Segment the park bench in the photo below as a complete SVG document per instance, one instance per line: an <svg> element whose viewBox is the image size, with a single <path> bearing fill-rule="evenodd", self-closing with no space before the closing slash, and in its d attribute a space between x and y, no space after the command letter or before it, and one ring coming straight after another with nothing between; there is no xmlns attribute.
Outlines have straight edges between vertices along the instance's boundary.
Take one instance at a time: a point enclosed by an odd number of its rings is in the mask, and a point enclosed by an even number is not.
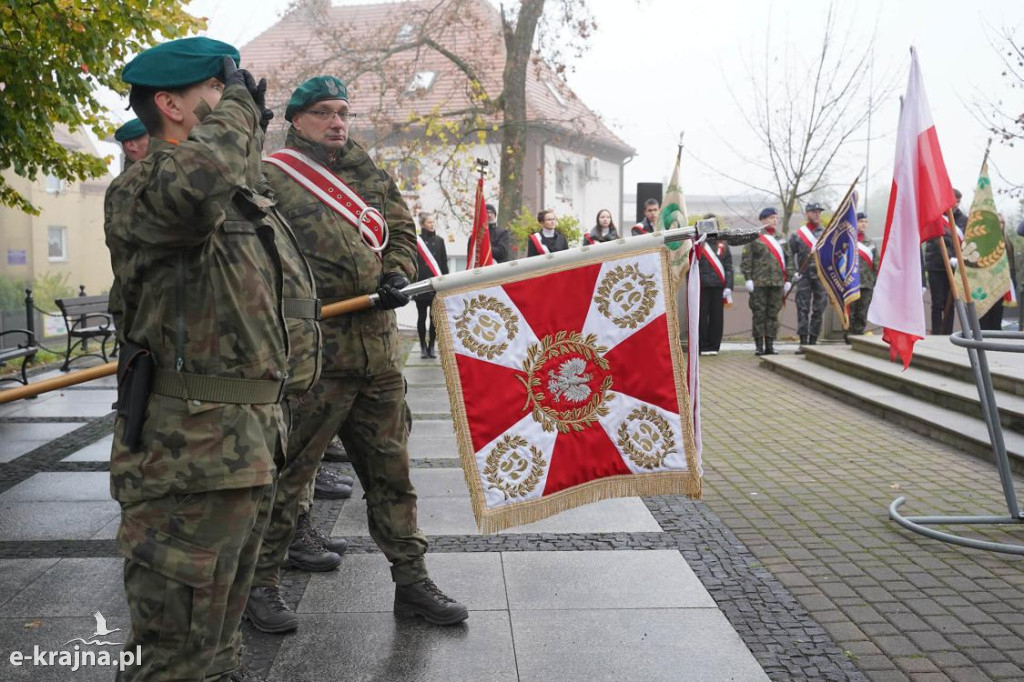
<svg viewBox="0 0 1024 682"><path fill-rule="evenodd" d="M100 339L100 353L84 353L74 359L88 356L101 357L105 363L109 360L105 347L108 340L114 337L115 329L113 319L108 312L108 295L97 295L95 296L80 296L54 300L63 315L67 331L67 347L65 359L60 371L69 371L72 351L79 346L84 350L88 349L87 342L91 339ZM113 351L116 351L116 337Z"/></svg>
<svg viewBox="0 0 1024 682"><path fill-rule="evenodd" d="M32 299L30 290L26 290L27 295L26 304L26 329L13 329L0 332L0 339L8 335L24 335L24 342L16 342L14 346L4 348L4 342L0 342L0 367L20 358L22 359L20 377L14 376L7 378L0 378L0 382L9 381L16 381L27 385L28 381L26 371L27 364L32 361L38 350L35 340Z"/></svg>

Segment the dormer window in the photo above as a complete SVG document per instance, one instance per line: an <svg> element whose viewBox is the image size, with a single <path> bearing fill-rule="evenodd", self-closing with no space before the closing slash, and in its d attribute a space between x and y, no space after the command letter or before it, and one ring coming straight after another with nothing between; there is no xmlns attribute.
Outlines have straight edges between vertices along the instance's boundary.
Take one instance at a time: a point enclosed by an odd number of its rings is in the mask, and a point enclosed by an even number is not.
<svg viewBox="0 0 1024 682"><path fill-rule="evenodd" d="M416 73L410 82L406 90L406 94L412 94L429 91L436 79L437 73L433 71L422 71Z"/></svg>
<svg viewBox="0 0 1024 682"><path fill-rule="evenodd" d="M556 100L562 107L567 106L567 102L550 81L544 81L549 91Z"/></svg>
<svg viewBox="0 0 1024 682"><path fill-rule="evenodd" d="M404 24L397 34L396 38L399 43L404 43L408 42L413 38L414 28L412 24Z"/></svg>

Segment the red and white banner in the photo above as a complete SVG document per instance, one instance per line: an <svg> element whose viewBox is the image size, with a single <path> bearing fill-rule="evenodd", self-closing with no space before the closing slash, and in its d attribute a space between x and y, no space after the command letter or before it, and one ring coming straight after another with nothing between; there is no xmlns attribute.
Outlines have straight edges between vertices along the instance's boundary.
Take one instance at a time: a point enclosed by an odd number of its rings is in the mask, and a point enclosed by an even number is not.
<svg viewBox="0 0 1024 682"><path fill-rule="evenodd" d="M912 47L910 74L898 124L895 166L877 279L868 316L868 322L883 327L883 339L889 343L891 359L901 358L905 367L909 367L915 343L926 335L926 327L921 280L920 244L924 241L943 234L943 214L957 203L947 174L919 68L916 51Z"/></svg>
<svg viewBox="0 0 1024 682"><path fill-rule="evenodd" d="M539 520L570 508L611 497L670 494L701 495L701 467L689 417L691 413L666 250L656 249L600 262L592 261L532 276L512 275L488 287L439 293L434 303L442 358L462 460L477 522L485 533Z"/></svg>
<svg viewBox="0 0 1024 682"><path fill-rule="evenodd" d="M389 235L388 225L380 211L366 204L362 197L331 171L323 165L294 149L286 148L266 157L263 161L279 168L309 192L359 230L362 241L373 251L379 254L387 246Z"/></svg>
<svg viewBox="0 0 1024 682"><path fill-rule="evenodd" d="M540 254L547 254L551 252L543 243L540 237L540 232L535 232L530 235L529 238L533 244L536 250Z"/></svg>
<svg viewBox="0 0 1024 682"><path fill-rule="evenodd" d="M424 261L434 277L439 277L442 273L440 268L433 254L427 246L420 235L417 235L417 248L420 258Z"/></svg>
<svg viewBox="0 0 1024 682"><path fill-rule="evenodd" d="M696 267L694 255L698 249L692 249L687 285L688 331L687 374L687 382L690 399L690 418L698 462L702 452L702 434L700 408L699 355L700 282L699 267ZM701 236L698 245L707 249L706 243Z"/></svg>
<svg viewBox="0 0 1024 682"><path fill-rule="evenodd" d="M478 180L475 202L475 209L473 226L470 236L467 257L467 270L494 264L489 232L488 221L482 175Z"/></svg>

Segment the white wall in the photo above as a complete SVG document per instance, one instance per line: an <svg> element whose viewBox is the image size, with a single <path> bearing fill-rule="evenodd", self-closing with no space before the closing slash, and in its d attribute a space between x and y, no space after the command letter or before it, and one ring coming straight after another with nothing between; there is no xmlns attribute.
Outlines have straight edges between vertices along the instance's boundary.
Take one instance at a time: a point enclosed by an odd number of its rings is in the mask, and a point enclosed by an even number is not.
<svg viewBox="0 0 1024 682"><path fill-rule="evenodd" d="M609 161L587 156L551 145L544 145L544 193L546 208L552 208L559 216L570 215L579 219L581 229L588 230L593 227L598 210L605 209L610 210L617 223L621 191L619 165ZM569 175L572 184L571 192L564 196L559 193L557 171L559 163L569 163L572 169ZM588 166L593 171L592 158L596 161L596 178L587 173Z"/></svg>

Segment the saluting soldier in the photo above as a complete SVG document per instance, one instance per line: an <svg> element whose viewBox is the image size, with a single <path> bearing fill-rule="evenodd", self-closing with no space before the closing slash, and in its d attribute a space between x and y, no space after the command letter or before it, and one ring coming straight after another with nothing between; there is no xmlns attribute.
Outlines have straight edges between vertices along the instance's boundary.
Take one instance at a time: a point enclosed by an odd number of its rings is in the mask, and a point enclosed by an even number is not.
<svg viewBox="0 0 1024 682"><path fill-rule="evenodd" d="M401 342L393 309L410 302L402 290L416 274L416 239L412 217L392 178L376 166L364 149L349 137L350 111L346 85L334 76L318 76L303 83L290 97L285 117L290 123L285 148L267 158L266 175L314 273L319 294L325 304L376 291L379 297L377 308L323 321L324 347L321 378L293 415L289 437L301 451L296 459L308 472L306 481L312 480L321 456L333 436L338 433L365 492L370 533L391 564L391 574L396 585L394 611L401 615L418 615L436 624L454 624L468 618L467 608L448 597L429 579L424 560L428 542L417 526L416 494L409 477L404 381L400 369ZM254 586L277 585L277 571L266 570L265 553ZM260 597L254 592L251 603Z"/></svg>
<svg viewBox="0 0 1024 682"><path fill-rule="evenodd" d="M741 259L741 271L745 279L745 287L749 293L749 303L752 313L752 325L757 355L776 354L774 347L778 329L778 316L782 306L782 298L790 289L794 269L793 260L788 247L782 244L775 236L778 217L775 207L767 207L760 212L759 217L762 227L762 233L757 239L744 247Z"/></svg>
<svg viewBox="0 0 1024 682"><path fill-rule="evenodd" d="M860 335L865 332L867 321L867 314L871 301L878 270L880 256L875 244L867 236L868 219L865 213L859 212L857 216L857 239L860 285L860 298L850 305L850 319L849 334Z"/></svg>
<svg viewBox="0 0 1024 682"><path fill-rule="evenodd" d="M282 306L280 254L274 241L283 221L259 186L263 129L271 115L264 107L265 80L258 85L248 72L234 70L240 55L234 47L202 36L168 42L140 53L121 73L131 88L129 103L151 136L147 155L110 184L105 203L105 232L116 282L124 303L116 331L121 345L117 418L111 457L111 492L123 510L116 545L126 558L124 583L132 622L125 648L142 647L141 661L118 676L122 679L251 680L241 666L240 623L272 497L275 460L282 456L285 429L280 402L288 366L288 341Z"/></svg>
<svg viewBox="0 0 1024 682"><path fill-rule="evenodd" d="M820 281L817 265L811 254L824 229L821 223L822 205L812 202L805 207L806 223L790 235L788 243L796 268L804 267L803 271L796 274L796 300L798 323L798 333L801 345L815 345L820 334L824 311L829 302L823 285ZM795 352L802 355L802 347Z"/></svg>

